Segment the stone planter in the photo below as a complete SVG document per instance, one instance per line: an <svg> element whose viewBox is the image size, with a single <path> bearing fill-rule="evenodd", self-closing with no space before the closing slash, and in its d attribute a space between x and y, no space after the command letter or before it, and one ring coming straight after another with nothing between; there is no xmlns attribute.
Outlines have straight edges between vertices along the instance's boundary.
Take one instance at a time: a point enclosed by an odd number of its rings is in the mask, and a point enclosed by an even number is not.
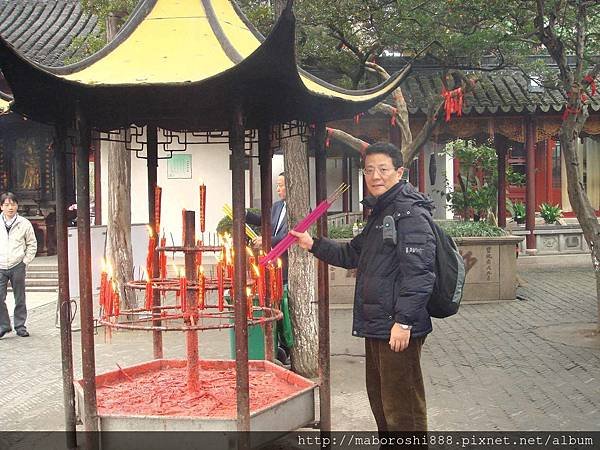
<svg viewBox="0 0 600 450"><path fill-rule="evenodd" d="M536 225L534 232L536 243L537 255L577 254L581 254L590 253L590 250L584 237L583 232L579 225ZM513 234L519 236L526 236L529 232L522 226L511 231ZM519 244L519 252L525 254L526 247L525 240Z"/></svg>
<svg viewBox="0 0 600 450"><path fill-rule="evenodd" d="M516 247L524 238L517 236L504 236L502 237L466 237L454 238L465 261L465 268L467 272L463 299L463 303L476 302L505 301L516 299Z"/></svg>
<svg viewBox="0 0 600 450"><path fill-rule="evenodd" d="M463 302L484 302L516 300L516 246L522 241L523 237L513 235L501 237L470 237L454 238L465 261L467 271ZM329 266L329 287L330 303L335 304L343 303L352 304L353 302L356 271L333 266ZM338 241L343 242L350 241L346 239Z"/></svg>

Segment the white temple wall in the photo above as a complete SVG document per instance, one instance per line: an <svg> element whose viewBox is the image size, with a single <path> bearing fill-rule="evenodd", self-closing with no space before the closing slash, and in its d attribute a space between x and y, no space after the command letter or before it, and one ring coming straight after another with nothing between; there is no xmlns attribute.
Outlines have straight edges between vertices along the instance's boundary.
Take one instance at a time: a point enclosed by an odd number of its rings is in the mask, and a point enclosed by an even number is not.
<svg viewBox="0 0 600 450"><path fill-rule="evenodd" d="M163 189L162 198L161 229L167 232L167 243L171 243L169 231L173 234L175 245L181 244L182 209L193 210L197 213L199 209L199 199L198 186L203 182L207 186L206 232L214 232L218 223L223 216L222 204L232 202L231 173L229 166L229 150L227 144L192 144L186 152L180 153L191 156L191 178L182 179L168 178L168 160L158 160L157 183ZM148 223L147 177L147 160L136 158L133 152L131 156L132 166L132 223ZM108 213L108 171L106 157L107 143L102 142L102 222L106 224ZM249 176L246 170L246 204L249 205ZM196 215L196 235L200 234L198 214Z"/></svg>

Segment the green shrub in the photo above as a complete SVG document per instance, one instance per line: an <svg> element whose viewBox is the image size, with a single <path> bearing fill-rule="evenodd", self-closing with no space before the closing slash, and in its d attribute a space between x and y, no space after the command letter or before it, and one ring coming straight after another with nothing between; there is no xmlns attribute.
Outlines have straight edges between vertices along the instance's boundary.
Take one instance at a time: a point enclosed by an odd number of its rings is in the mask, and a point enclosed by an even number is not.
<svg viewBox="0 0 600 450"><path fill-rule="evenodd" d="M540 206L540 214L541 216L547 224L553 224L557 222L559 218L563 217L562 210L558 204L553 206L553 205L546 203L542 203Z"/></svg>
<svg viewBox="0 0 600 450"><path fill-rule="evenodd" d="M227 233L232 235L232 220L228 216L224 216L219 222L216 229L217 234L222 234ZM260 209L256 208L249 208L245 211L249 211L260 215L261 213ZM249 225L256 233L256 234L260 235L260 227Z"/></svg>
<svg viewBox="0 0 600 450"><path fill-rule="evenodd" d="M347 225L333 226L329 227L328 232L329 238L334 239L349 239L353 238L353 233L352 229L353 225L349 224L351 225Z"/></svg>
<svg viewBox="0 0 600 450"><path fill-rule="evenodd" d="M475 222L469 221L447 221L445 222L439 222L440 226L452 237L487 237L504 236L508 234L501 228L482 221Z"/></svg>

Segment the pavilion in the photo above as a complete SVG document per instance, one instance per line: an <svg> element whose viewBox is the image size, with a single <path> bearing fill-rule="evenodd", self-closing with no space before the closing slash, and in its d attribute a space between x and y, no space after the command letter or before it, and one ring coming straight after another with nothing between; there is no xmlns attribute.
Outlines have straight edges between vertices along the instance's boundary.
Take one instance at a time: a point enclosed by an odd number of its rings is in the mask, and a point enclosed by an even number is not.
<svg viewBox="0 0 600 450"><path fill-rule="evenodd" d="M55 127L55 170L61 325L67 431L75 431L72 387L73 377L69 315L66 206L63 196L67 142L73 139L77 150L77 179L80 295L82 324L82 351L84 387L84 425L87 432L96 430L95 368L90 253L89 190L89 152L92 130L103 131L126 129L132 125L146 126L149 192L153 191L156 181L158 127L185 133L203 133L209 143L214 132L226 131L232 155L233 233L235 268L236 359L238 431L249 430L248 361L246 303L242 295L246 281L244 250L244 148L247 129L258 130L263 223L269 223L271 196L270 176L272 151L270 138L273 128L283 124L301 134L308 124L315 124L317 177L317 202L326 198L324 163L325 121L348 118L368 109L391 93L409 73L410 65L380 86L369 90L351 91L335 87L298 68L295 59L295 20L290 0L270 34L263 39L231 0L145 0L140 2L116 37L101 51L78 63L62 67L48 67L28 60L0 35L0 67L13 93L11 111ZM329 351L328 304L325 263L319 264L319 338L321 377L320 401L322 430L330 430ZM154 223L153 197L149 196L149 222ZM319 233L326 233L326 222L324 218L319 225ZM155 340L155 357L161 357L162 351ZM266 238L263 244L265 250L271 245Z"/></svg>

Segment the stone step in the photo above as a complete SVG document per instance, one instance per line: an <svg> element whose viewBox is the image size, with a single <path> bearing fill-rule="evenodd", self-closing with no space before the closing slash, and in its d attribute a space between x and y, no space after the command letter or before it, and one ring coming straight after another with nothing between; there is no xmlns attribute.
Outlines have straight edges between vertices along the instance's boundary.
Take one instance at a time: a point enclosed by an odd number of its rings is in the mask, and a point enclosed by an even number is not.
<svg viewBox="0 0 600 450"><path fill-rule="evenodd" d="M56 265L41 264L37 264L34 262L28 266L28 272L57 272L58 270L58 266Z"/></svg>
<svg viewBox="0 0 600 450"><path fill-rule="evenodd" d="M26 293L32 292L41 293L45 292L50 293L54 293L58 292L58 286L54 287L50 286L26 286ZM6 290L12 293L12 287L8 286L10 287Z"/></svg>
<svg viewBox="0 0 600 450"><path fill-rule="evenodd" d="M28 268L27 274L27 278L32 279L37 279L41 278L46 279L58 280L58 272L56 271L33 271L29 269Z"/></svg>
<svg viewBox="0 0 600 450"><path fill-rule="evenodd" d="M26 287L41 286L45 286L54 287L58 286L58 279L56 278L28 278L30 277L26 278Z"/></svg>

